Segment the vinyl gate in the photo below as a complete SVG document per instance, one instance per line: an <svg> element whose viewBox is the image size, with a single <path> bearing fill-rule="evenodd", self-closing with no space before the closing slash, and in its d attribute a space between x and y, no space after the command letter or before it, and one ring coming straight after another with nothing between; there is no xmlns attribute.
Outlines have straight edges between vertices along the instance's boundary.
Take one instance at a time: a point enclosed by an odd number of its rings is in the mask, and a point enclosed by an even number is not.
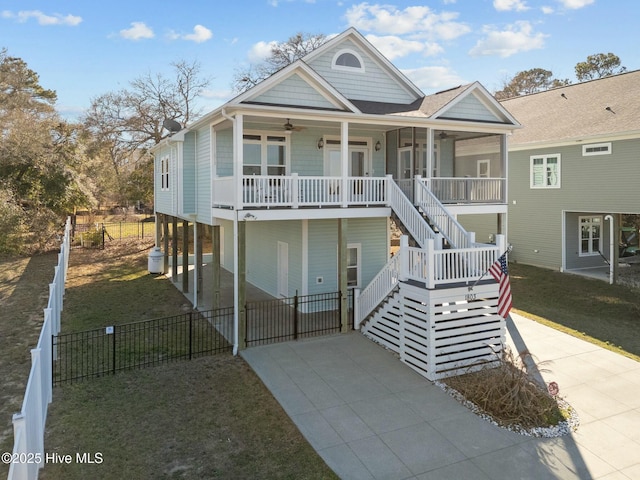
<svg viewBox="0 0 640 480"><path fill-rule="evenodd" d="M178 360L232 351L232 345L227 339L232 338L233 328L233 307L200 312L194 311L181 315L106 327L98 329L52 336L53 376L53 384L73 383L85 379L114 374L119 371L142 368Z"/></svg>

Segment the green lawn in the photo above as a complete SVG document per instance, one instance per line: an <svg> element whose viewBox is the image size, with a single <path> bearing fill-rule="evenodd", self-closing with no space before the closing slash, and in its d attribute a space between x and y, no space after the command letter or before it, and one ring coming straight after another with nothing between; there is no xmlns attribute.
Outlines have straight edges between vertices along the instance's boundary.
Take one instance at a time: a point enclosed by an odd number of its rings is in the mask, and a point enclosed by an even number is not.
<svg viewBox="0 0 640 480"><path fill-rule="evenodd" d="M509 264L514 308L523 315L579 336L640 360L640 290L620 285L610 285L604 281L518 264Z"/></svg>
<svg viewBox="0 0 640 480"><path fill-rule="evenodd" d="M48 464L41 472L40 479L118 479L166 478L199 479L203 478L329 479L337 478L311 447L257 376L241 358L226 354L176 362L56 387L47 422L45 452L76 456L76 453L100 454L101 464ZM188 302L166 277L147 274L148 245L139 246L133 243L99 250L72 250L62 323L63 333L181 313L188 308Z"/></svg>

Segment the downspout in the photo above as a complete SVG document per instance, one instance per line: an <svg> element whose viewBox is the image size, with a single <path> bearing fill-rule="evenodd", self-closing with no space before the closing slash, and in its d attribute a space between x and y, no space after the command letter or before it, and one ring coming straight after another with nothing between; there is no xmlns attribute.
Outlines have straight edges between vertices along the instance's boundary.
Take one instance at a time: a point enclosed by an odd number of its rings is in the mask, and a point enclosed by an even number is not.
<svg viewBox="0 0 640 480"><path fill-rule="evenodd" d="M610 227L610 249L609 272L609 284L614 284L614 268L616 260L614 254L615 256L614 245L614 217L609 214L605 216L605 220L609 221Z"/></svg>
<svg viewBox="0 0 640 480"><path fill-rule="evenodd" d="M235 357L238 353L239 345L238 333L239 327L239 300L238 296L239 282L239 274L238 270L239 266L238 257L238 249L236 244L234 250L233 266L234 270L234 313L233 354ZM222 108L221 113L222 117L232 122L232 134L235 139L236 119L233 117L229 116L224 108ZM236 209L233 221L233 237L237 243L238 233L238 214ZM234 168L234 177L237 173L236 169L237 169L235 157L233 162ZM236 154L236 150L234 147L234 157Z"/></svg>

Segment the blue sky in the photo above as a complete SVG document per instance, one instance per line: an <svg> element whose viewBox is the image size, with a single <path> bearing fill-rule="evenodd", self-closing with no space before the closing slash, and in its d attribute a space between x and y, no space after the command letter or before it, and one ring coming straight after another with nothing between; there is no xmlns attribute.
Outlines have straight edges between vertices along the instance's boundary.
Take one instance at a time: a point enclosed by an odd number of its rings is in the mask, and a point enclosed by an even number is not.
<svg viewBox="0 0 640 480"><path fill-rule="evenodd" d="M267 54L270 41L283 41L297 32L332 35L354 26L427 94L478 79L490 92L499 89L505 81L520 71L538 67L553 71L555 77L575 81L574 66L591 54L614 52L629 71L640 68L638 56L640 3L636 0L454 0L355 2L340 0L239 0L219 1L113 0L106 2L83 0L0 0L0 48L7 48L9 55L20 57L39 74L42 86L58 92L57 109L68 118L77 118L96 96L128 87L130 81L148 73L170 74L170 63L181 60L201 62L202 74L213 80L200 105L207 112L232 97L231 84L234 72Z"/></svg>

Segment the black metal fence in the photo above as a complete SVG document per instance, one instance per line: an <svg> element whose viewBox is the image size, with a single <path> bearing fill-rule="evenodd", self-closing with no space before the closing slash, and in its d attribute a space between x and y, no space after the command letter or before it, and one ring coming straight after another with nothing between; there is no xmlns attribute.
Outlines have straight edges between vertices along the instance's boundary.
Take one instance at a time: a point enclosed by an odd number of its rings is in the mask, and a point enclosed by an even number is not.
<svg viewBox="0 0 640 480"><path fill-rule="evenodd" d="M341 332L341 312L340 291L332 293L298 296L273 300L254 302L247 302L246 307L246 346L253 346L327 334ZM348 325L353 326L353 312L349 306L350 321ZM348 304L352 305L353 291L349 291Z"/></svg>
<svg viewBox="0 0 640 480"><path fill-rule="evenodd" d="M232 350L233 320L233 307L200 312L191 312L181 315L106 327L99 329L64 334L53 337L53 384L72 383L85 379L114 374L119 371L142 368L181 359L189 359Z"/></svg>
<svg viewBox="0 0 640 480"><path fill-rule="evenodd" d="M121 241L127 239L149 239L154 238L155 232L155 221L124 221L122 222L100 222L83 224L79 223L74 225L72 234L76 240L80 242L82 246L89 248L103 248L106 242L113 241Z"/></svg>

